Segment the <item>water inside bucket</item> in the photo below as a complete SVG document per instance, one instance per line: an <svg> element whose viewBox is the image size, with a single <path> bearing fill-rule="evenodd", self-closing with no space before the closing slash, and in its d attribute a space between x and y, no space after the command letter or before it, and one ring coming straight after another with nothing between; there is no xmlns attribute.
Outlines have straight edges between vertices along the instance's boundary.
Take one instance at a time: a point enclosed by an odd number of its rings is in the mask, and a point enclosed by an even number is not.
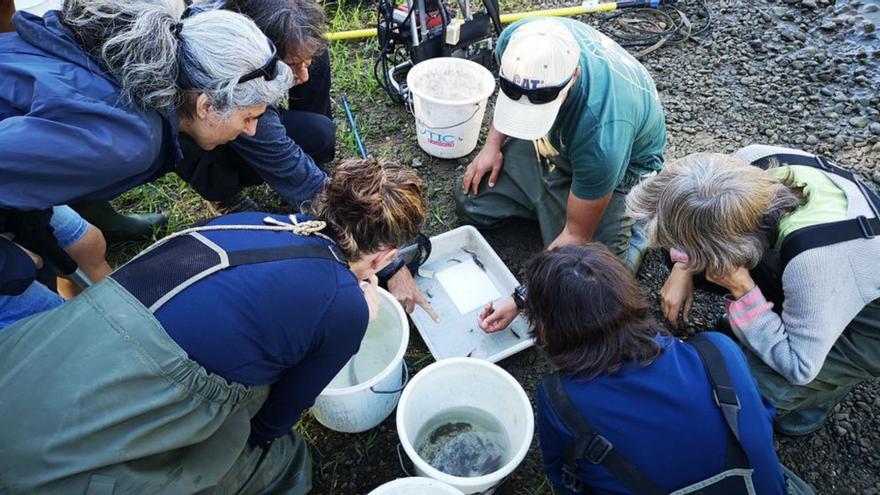
<svg viewBox="0 0 880 495"><path fill-rule="evenodd" d="M415 444L418 455L436 469L449 475L461 477L474 477L486 475L501 469L508 461L510 448L507 434L500 422L490 414L481 409L470 407L459 407L446 410L427 421L417 434Z"/></svg>
<svg viewBox="0 0 880 495"><path fill-rule="evenodd" d="M347 388L366 381L380 373L394 359L401 344L401 332L399 316L390 305L383 304L380 308L378 317L369 325L359 350L348 362L329 384L327 388Z"/></svg>

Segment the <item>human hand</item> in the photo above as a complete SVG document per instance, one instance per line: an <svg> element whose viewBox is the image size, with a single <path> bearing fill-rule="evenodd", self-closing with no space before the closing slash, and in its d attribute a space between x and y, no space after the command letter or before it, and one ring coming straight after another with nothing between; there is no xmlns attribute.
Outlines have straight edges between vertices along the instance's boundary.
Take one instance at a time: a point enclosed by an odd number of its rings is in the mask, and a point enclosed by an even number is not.
<svg viewBox="0 0 880 495"><path fill-rule="evenodd" d="M468 195L470 189L476 195L480 183L485 174L489 172L488 187L494 187L503 164L503 154L500 148L487 144L467 167L465 171L463 182L463 192Z"/></svg>
<svg viewBox="0 0 880 495"><path fill-rule="evenodd" d="M479 318L479 325L482 330L487 333L494 333L506 329L516 317L518 313L518 309L512 297L507 297L496 304L490 303L485 306L480 313Z"/></svg>
<svg viewBox="0 0 880 495"><path fill-rule="evenodd" d="M407 267L405 265L388 280L388 288L391 293L401 304L407 313L412 313L417 305L422 307L435 322L439 322L439 316L430 303L426 300Z"/></svg>
<svg viewBox="0 0 880 495"><path fill-rule="evenodd" d="M378 279L374 274L366 281L361 281L360 286L364 293L365 299L367 303L369 311L369 321L371 322L375 320L378 315L380 302L378 292Z"/></svg>
<svg viewBox="0 0 880 495"><path fill-rule="evenodd" d="M674 264L669 276L660 291L660 295L661 311L673 327L678 328L679 314L685 325L689 324L689 318L694 298L693 274L688 271L684 263L679 262Z"/></svg>
<svg viewBox="0 0 880 495"><path fill-rule="evenodd" d="M706 274L707 280L728 290L733 298L737 300L754 288L756 284L751 277L748 269L744 267L737 267L729 272L722 274Z"/></svg>

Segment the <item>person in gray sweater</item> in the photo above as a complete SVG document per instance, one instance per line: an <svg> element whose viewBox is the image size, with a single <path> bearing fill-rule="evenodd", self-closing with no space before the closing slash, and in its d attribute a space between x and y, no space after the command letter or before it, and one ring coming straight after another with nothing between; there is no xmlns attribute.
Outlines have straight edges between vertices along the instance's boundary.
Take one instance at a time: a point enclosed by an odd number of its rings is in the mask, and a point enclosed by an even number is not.
<svg viewBox="0 0 880 495"><path fill-rule="evenodd" d="M634 219L646 221L650 243L670 249L673 266L660 295L662 312L674 326L680 317L687 321L692 303L695 273L725 290L726 321L748 352L751 369L764 396L777 407L776 429L781 433L802 436L821 428L834 406L857 384L880 375L880 236L859 238L799 251L783 266L778 260L779 250L786 238L797 230L863 216L877 219L869 199L853 181L811 166L775 164L765 170L751 165L772 156L813 156L801 151L753 144L732 155L699 153L675 161L658 175L641 183L630 194L627 207ZM798 234L802 237L814 235L815 229Z"/></svg>

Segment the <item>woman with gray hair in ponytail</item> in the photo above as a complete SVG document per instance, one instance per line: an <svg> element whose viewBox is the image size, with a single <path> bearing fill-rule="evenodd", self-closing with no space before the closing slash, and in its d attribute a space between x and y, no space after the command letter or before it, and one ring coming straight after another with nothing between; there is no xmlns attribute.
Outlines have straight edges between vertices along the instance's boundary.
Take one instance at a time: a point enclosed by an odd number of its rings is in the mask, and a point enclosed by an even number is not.
<svg viewBox="0 0 880 495"><path fill-rule="evenodd" d="M669 321L676 325L680 314L687 321L694 290L695 274L703 274L712 286L726 293L726 315L718 324L733 333L749 351L749 364L763 394L777 408L776 429L786 435L805 435L822 427L835 405L856 385L880 374L880 225L880 197L858 181L852 173L828 163L824 158L795 150L753 144L732 155L702 153L690 155L669 164L663 172L637 186L628 197L627 206L632 217L646 222L651 243L671 249L672 271L660 293L662 310Z"/></svg>
<svg viewBox="0 0 880 495"><path fill-rule="evenodd" d="M178 133L188 135L203 149L212 149L243 134L255 134L257 120L267 107L283 101L294 80L291 70L277 59L275 47L252 21L233 12L215 10L181 16L168 0L66 0L61 11L49 11L41 18L21 11L12 18L16 32L3 36L0 45L0 71L3 75L0 102L0 235L25 242L21 218L34 210L48 212L39 219L46 224L53 216L52 208L84 200L109 206L106 201L171 170L180 156ZM94 231L80 216L65 208L65 219L52 219L51 228L74 233L58 239L60 246L78 253L77 245L85 232ZM46 288L37 301L24 302L8 315L9 301L0 300L0 323L8 324L33 312L48 309L62 302ZM13 290L4 290L11 276L4 266L0 274L0 295L32 298L19 270ZM101 222L111 238L115 227L130 233L131 223ZM143 234L152 234L153 217L137 224ZM106 276L102 248L97 255L104 269L93 272ZM93 259L75 259L82 265L100 265ZM28 258L19 256L19 263L30 264Z"/></svg>

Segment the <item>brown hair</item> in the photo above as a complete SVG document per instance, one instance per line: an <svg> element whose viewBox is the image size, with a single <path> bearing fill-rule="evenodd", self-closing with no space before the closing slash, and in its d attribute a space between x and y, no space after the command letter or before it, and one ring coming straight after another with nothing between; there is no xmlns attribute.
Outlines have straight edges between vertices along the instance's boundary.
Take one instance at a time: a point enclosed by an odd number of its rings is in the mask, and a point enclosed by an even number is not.
<svg viewBox="0 0 880 495"><path fill-rule="evenodd" d="M354 260L386 247L399 247L411 242L418 234L426 215L425 185L414 172L400 165L384 160L372 158L364 160L349 160L338 165L323 190L308 208L313 217L326 221L332 228L339 245L350 259Z"/></svg>
<svg viewBox="0 0 880 495"><path fill-rule="evenodd" d="M591 243L584 246L567 246L540 253L529 262L525 279L528 294L525 306L525 313L532 326L531 334L554 366L562 373L588 378L617 372L625 362L634 361L647 365L662 353L662 348L655 340L656 335L663 332L651 317L646 299L632 273L601 244Z"/></svg>
<svg viewBox="0 0 880 495"><path fill-rule="evenodd" d="M322 5L314 0L227 0L222 7L243 14L251 18L276 46L279 57L283 59L290 54L303 56L305 52L317 52L323 49L326 43L324 35L326 21Z"/></svg>

